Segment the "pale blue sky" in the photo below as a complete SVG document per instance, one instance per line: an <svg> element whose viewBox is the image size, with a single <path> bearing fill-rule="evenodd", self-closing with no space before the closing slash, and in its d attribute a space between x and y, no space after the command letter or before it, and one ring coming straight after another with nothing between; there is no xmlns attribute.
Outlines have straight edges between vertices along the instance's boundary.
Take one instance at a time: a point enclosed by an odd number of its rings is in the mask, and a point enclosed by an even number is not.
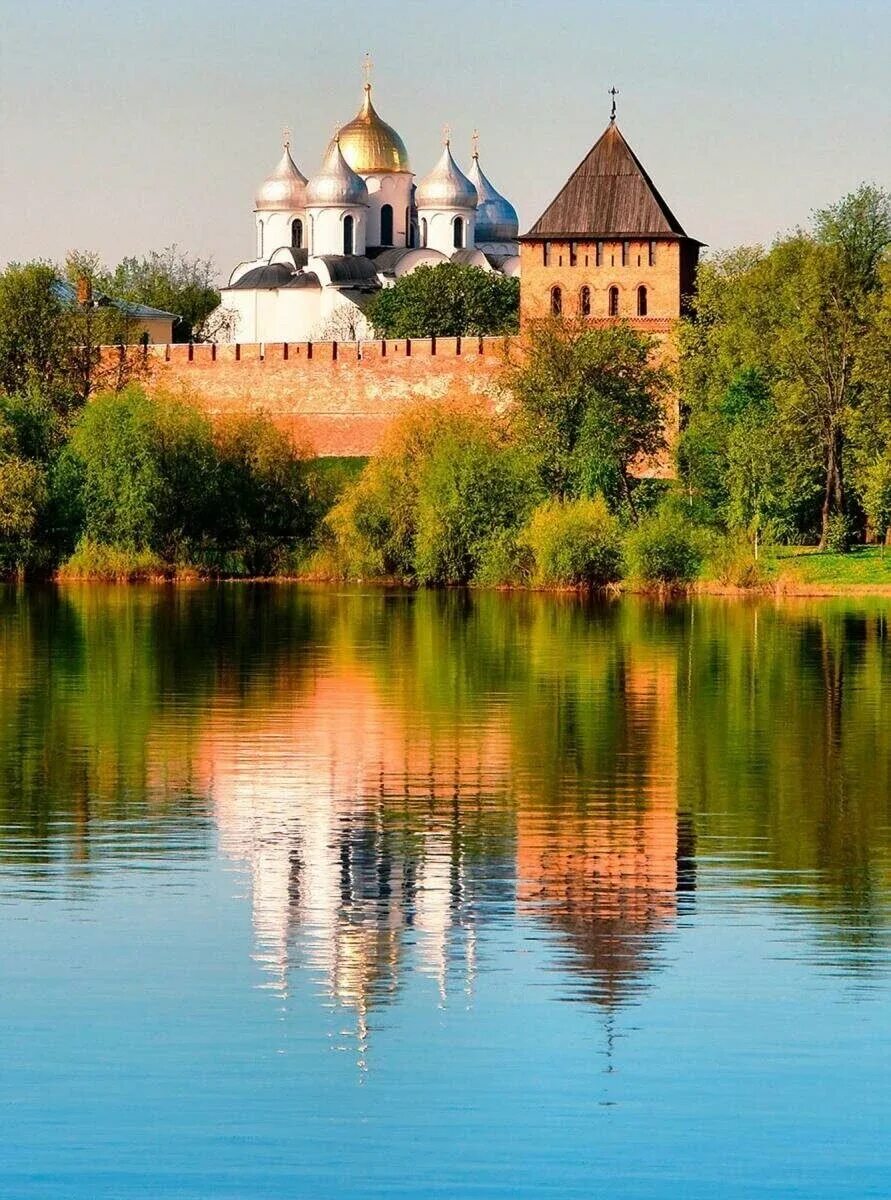
<svg viewBox="0 0 891 1200"><path fill-rule="evenodd" d="M887 0L665 0L515 0L435 3L280 0L30 1L0 0L0 260L63 256L68 248L94 249L108 260L174 243L214 258L222 275L253 250L252 192L278 158L282 126L292 126L294 155L305 174L313 173L335 125L352 117L361 97L361 55L370 48L375 61L375 100L380 113L403 134L417 175L427 173L437 157L442 125L452 125L455 155L467 166L472 128L480 126L485 171L518 207L524 228L531 224L605 126L609 111L608 87L618 86L620 126L689 233L716 247L768 239L867 179L891 186L891 2Z"/></svg>

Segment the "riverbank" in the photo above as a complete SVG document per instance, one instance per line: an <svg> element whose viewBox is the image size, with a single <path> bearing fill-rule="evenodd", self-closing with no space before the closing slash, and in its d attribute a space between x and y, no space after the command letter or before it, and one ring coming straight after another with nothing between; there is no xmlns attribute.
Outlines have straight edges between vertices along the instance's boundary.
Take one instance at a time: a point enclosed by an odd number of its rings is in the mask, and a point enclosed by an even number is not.
<svg viewBox="0 0 891 1200"><path fill-rule="evenodd" d="M704 576L687 584L667 585L625 580L600 590L612 595L709 595L744 598L761 596L815 598L826 597L891 596L891 550L875 546L854 548L845 554L821 552L815 547L782 547L769 549L760 559L758 579L747 586ZM155 560L137 557L128 561L121 556L93 570L64 569L55 573L53 580L60 583L147 583L183 586L210 581L241 583L297 583L319 585L341 585L344 579L308 571L287 572L275 575L243 576L212 575L189 567L163 570ZM583 592L593 590L579 587L533 586L516 583L496 590L531 592ZM360 580L363 584L386 588L413 586L409 581L393 577ZM475 584L479 590L489 590Z"/></svg>

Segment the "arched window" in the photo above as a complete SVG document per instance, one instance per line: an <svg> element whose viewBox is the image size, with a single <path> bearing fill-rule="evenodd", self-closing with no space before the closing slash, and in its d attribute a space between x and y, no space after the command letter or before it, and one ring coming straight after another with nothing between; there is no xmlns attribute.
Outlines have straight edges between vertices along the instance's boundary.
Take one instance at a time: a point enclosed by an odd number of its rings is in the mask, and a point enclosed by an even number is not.
<svg viewBox="0 0 891 1200"><path fill-rule="evenodd" d="M428 222L426 218L421 218L421 243L422 247L427 247L428 243Z"/></svg>
<svg viewBox="0 0 891 1200"><path fill-rule="evenodd" d="M615 317L619 315L619 289L615 285L609 288L608 299L608 313L610 317Z"/></svg>
<svg viewBox="0 0 891 1200"><path fill-rule="evenodd" d="M380 226L381 230L380 237L382 246L392 246L394 238L394 219L393 208L389 203L382 206L380 216Z"/></svg>
<svg viewBox="0 0 891 1200"><path fill-rule="evenodd" d="M291 224L291 245L293 249L301 249L303 245L303 222L299 219L294 219Z"/></svg>
<svg viewBox="0 0 891 1200"><path fill-rule="evenodd" d="M415 228L411 218L411 213L410 208L406 208L405 213L406 244L408 248L414 248L415 244Z"/></svg>
<svg viewBox="0 0 891 1200"><path fill-rule="evenodd" d="M558 286L551 288L551 312L553 316L560 316L562 313L562 289Z"/></svg>
<svg viewBox="0 0 891 1200"><path fill-rule="evenodd" d="M637 290L637 315L643 317L647 316L648 306L648 296L646 286L640 285Z"/></svg>
<svg viewBox="0 0 891 1200"><path fill-rule="evenodd" d="M348 256L354 254L354 216L348 215L343 218L343 253Z"/></svg>
<svg viewBox="0 0 891 1200"><path fill-rule="evenodd" d="M454 248L459 250L464 248L464 224L461 217L455 217L453 221L453 242Z"/></svg>
<svg viewBox="0 0 891 1200"><path fill-rule="evenodd" d="M580 291L579 302L579 312L582 317L589 317L591 314L591 289L587 286L583 286Z"/></svg>

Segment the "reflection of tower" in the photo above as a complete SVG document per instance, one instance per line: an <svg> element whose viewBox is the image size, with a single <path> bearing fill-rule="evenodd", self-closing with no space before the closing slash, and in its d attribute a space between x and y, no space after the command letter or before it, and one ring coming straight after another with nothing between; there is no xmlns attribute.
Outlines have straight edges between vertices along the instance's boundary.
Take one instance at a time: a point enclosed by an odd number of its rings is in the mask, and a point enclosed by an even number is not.
<svg viewBox="0 0 891 1200"><path fill-rule="evenodd" d="M614 1008L638 991L643 973L652 965L659 934L673 922L678 909L678 892L690 889L688 824L680 821L677 809L677 730L676 665L674 657L625 661L621 692L614 701L622 707L619 740L610 759L611 778L592 782L589 793L552 812L527 803L518 812L518 900L521 911L552 923L566 934L570 953L564 964L583 974L593 999Z"/></svg>

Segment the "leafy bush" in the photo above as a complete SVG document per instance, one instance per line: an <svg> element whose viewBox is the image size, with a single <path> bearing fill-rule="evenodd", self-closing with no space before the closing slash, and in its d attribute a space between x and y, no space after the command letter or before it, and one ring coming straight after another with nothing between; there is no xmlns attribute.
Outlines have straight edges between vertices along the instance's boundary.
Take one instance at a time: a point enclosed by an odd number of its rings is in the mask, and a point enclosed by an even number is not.
<svg viewBox="0 0 891 1200"><path fill-rule="evenodd" d="M494 533L517 528L529 506L531 473L524 459L514 450L499 445L491 428L481 423L454 429L438 441L422 468L419 487L414 562L415 576L423 583L466 583L476 576L486 546Z"/></svg>
<svg viewBox="0 0 891 1200"><path fill-rule="evenodd" d="M727 538L722 540L709 556L708 569L709 575L718 582L732 587L745 588L754 588L764 585L766 578L764 556L756 558L752 544L748 541L735 538Z"/></svg>
<svg viewBox="0 0 891 1200"><path fill-rule="evenodd" d="M87 579L112 582L132 582L163 578L171 574L170 568L158 555L149 550L128 548L99 543L86 538L80 541L71 557L63 564L58 573L60 578L75 579Z"/></svg>
<svg viewBox="0 0 891 1200"><path fill-rule="evenodd" d="M395 422L379 455L370 461L356 482L348 487L326 519L322 549L314 565L323 573L352 578L395 577L445 583L467 582L475 576L490 538L502 528L518 528L535 497L530 468L522 454L505 444L500 426L489 416L472 407L445 402L418 406Z"/></svg>
<svg viewBox="0 0 891 1200"><path fill-rule="evenodd" d="M505 528L494 531L479 547L477 566L473 581L483 586L494 587L525 583L531 577L534 567L534 557L528 546L519 543L517 530L513 528Z"/></svg>
<svg viewBox="0 0 891 1200"><path fill-rule="evenodd" d="M846 515L842 513L837 513L829 517L826 530L825 548L828 553L843 554L849 552L851 541L851 531L850 524Z"/></svg>
<svg viewBox="0 0 891 1200"><path fill-rule="evenodd" d="M604 586L619 580L622 572L621 540L618 522L610 513L602 497L563 502L555 500L547 501L536 508L520 537L520 542L531 550L534 557L535 582L544 585L571 586L581 585Z"/></svg>
<svg viewBox="0 0 891 1200"><path fill-rule="evenodd" d="M631 577L642 582L666 584L685 584L695 579L701 568L704 556L704 539L701 531L685 522L669 511L661 510L631 531L626 540L625 550Z"/></svg>

